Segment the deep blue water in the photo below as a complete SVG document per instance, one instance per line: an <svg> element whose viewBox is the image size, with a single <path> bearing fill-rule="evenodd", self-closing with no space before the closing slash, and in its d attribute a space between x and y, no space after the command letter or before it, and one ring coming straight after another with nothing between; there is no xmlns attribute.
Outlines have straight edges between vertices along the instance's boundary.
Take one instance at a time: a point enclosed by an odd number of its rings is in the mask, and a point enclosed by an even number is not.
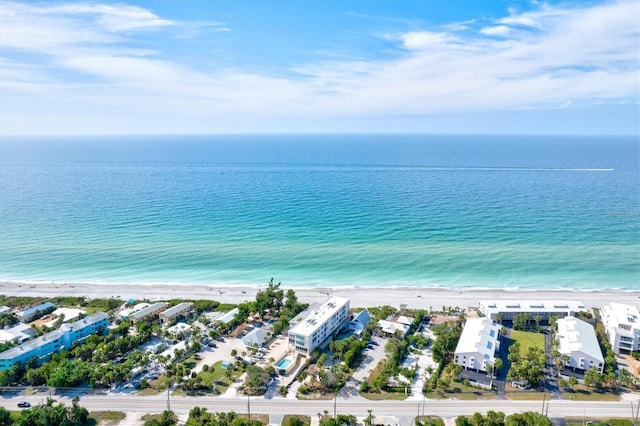
<svg viewBox="0 0 640 426"><path fill-rule="evenodd" d="M593 289L610 288L639 289L640 277L640 151L637 137L416 136L287 136L219 136L2 138L0 145L0 280L82 282L265 283L271 276L289 286L314 285L397 285Z"/></svg>

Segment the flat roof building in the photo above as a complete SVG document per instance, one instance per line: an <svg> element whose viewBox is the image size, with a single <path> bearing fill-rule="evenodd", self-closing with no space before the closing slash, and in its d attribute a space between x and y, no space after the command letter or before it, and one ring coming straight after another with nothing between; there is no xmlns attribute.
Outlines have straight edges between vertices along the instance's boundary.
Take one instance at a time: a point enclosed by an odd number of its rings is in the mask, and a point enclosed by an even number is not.
<svg viewBox="0 0 640 426"><path fill-rule="evenodd" d="M602 374L604 370L604 359L594 329L590 324L575 317L569 316L556 321L557 330L556 333L556 338L559 342L558 352L568 357L565 363L565 367L586 371L594 367Z"/></svg>
<svg viewBox="0 0 640 426"><path fill-rule="evenodd" d="M185 302L174 306L160 313L159 317L162 322L166 324L178 318L183 318L191 312L193 308L193 304Z"/></svg>
<svg viewBox="0 0 640 426"><path fill-rule="evenodd" d="M517 314L529 314L543 321L548 321L551 317L556 316L564 317L567 316L573 316L581 311L587 310L582 302L576 301L529 301L507 300L483 300L479 302L479 311L485 316L494 321L512 321Z"/></svg>
<svg viewBox="0 0 640 426"><path fill-rule="evenodd" d="M108 325L108 316L104 313L100 312L70 324L63 324L60 329L41 336L0 353L0 371L9 369L14 365L19 362L23 364L28 360L32 358L37 357L40 361L65 348L69 349L74 342L83 340L90 335L107 329Z"/></svg>
<svg viewBox="0 0 640 426"><path fill-rule="evenodd" d="M332 296L316 309L310 312L306 318L288 332L289 346L302 355L310 355L314 349L330 338L334 332L340 329L349 319L349 313L350 299L336 296Z"/></svg>
<svg viewBox="0 0 640 426"><path fill-rule="evenodd" d="M478 371L487 371L487 365L494 365L495 361L495 354L498 350L500 345L499 338L500 327L494 321L489 318L470 318L466 321L454 354L454 363L462 366L466 369L472 369Z"/></svg>
<svg viewBox="0 0 640 426"><path fill-rule="evenodd" d="M610 343L614 352L619 353L629 353L635 351L640 351L640 314L636 306L612 302L603 306L600 312L603 323Z"/></svg>
<svg viewBox="0 0 640 426"><path fill-rule="evenodd" d="M160 312L164 310L168 304L164 302L158 302L154 304L144 308L136 312L129 314L129 319L135 323L136 322L148 317L153 316L157 316Z"/></svg>
<svg viewBox="0 0 640 426"><path fill-rule="evenodd" d="M27 324L19 323L12 327L0 330L0 343L12 342L21 343L35 336L35 332L33 328Z"/></svg>

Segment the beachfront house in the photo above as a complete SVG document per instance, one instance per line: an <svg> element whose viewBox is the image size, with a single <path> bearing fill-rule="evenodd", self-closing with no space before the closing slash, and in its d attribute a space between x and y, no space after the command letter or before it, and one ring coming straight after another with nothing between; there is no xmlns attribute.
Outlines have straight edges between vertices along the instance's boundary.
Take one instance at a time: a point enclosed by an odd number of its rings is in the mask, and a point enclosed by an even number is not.
<svg viewBox="0 0 640 426"><path fill-rule="evenodd" d="M50 302L46 302L39 305L25 310L17 313L16 316L20 322L26 323L40 318L45 315L51 313L55 309L55 305Z"/></svg>
<svg viewBox="0 0 640 426"><path fill-rule="evenodd" d="M159 314L161 312L166 308L168 304L164 302L159 302L152 305L146 307L136 312L131 313L128 317L131 321L135 323L144 319L155 319Z"/></svg>
<svg viewBox="0 0 640 426"><path fill-rule="evenodd" d="M239 313L239 309L236 307L225 313L214 320L216 322L220 324L227 325L233 321Z"/></svg>
<svg viewBox="0 0 640 426"><path fill-rule="evenodd" d="M576 301L528 301L506 300L483 300L479 302L479 312L483 315L494 321L513 321L516 315L521 314L528 314L542 322L548 322L551 317L555 317L575 316L578 312L587 310L582 302Z"/></svg>
<svg viewBox="0 0 640 426"><path fill-rule="evenodd" d="M600 312L601 318L604 325L608 339L614 352L619 353L628 353L636 351L640 351L640 315L637 306L612 302L603 306Z"/></svg>
<svg viewBox="0 0 640 426"><path fill-rule="evenodd" d="M321 345L326 341L349 320L349 313L350 299L336 296L332 296L317 308L309 313L307 317L290 330L288 334L289 346L301 355L308 356L312 353L314 349Z"/></svg>
<svg viewBox="0 0 640 426"><path fill-rule="evenodd" d="M561 319L558 319L556 323L557 329L555 338L559 343L558 350L562 355L566 357L565 367L575 370L580 370L584 371L589 370L594 367L602 374L604 370L604 359L594 329L590 324L575 317L569 316Z"/></svg>
<svg viewBox="0 0 640 426"><path fill-rule="evenodd" d="M21 344L6 351L0 353L0 371L7 370L17 363L24 364L28 360L35 357L40 361L46 359L52 354L64 349L69 349L74 342L81 341L90 335L106 331L108 326L108 315L102 312L84 318L71 324L63 324L59 329Z"/></svg>
<svg viewBox="0 0 640 426"><path fill-rule="evenodd" d="M466 321L454 354L454 363L468 369L479 371L486 372L488 365L494 365L496 359L495 355L499 349L499 327L492 319L486 318L470 318Z"/></svg>
<svg viewBox="0 0 640 426"><path fill-rule="evenodd" d="M165 310L159 314L160 321L165 325L170 323L175 320L183 319L189 316L193 311L193 304L185 302L186 303L181 303L170 308Z"/></svg>
<svg viewBox="0 0 640 426"><path fill-rule="evenodd" d="M366 309L361 310L361 311L354 315L353 319L350 321L349 326L350 329L354 335L360 337L362 335L371 319L370 312Z"/></svg>

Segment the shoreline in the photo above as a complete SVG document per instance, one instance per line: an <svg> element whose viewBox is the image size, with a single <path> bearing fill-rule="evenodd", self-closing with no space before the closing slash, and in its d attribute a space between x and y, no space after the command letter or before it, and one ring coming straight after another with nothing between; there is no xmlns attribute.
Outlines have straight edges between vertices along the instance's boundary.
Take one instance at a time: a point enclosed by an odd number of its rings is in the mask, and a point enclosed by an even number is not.
<svg viewBox="0 0 640 426"><path fill-rule="evenodd" d="M528 289L512 288L506 289L425 287L409 286L384 287L364 286L340 286L294 287L282 285L282 290L293 289L300 301L308 303L320 303L331 295L337 295L350 298L352 307L371 307L389 305L399 308L402 304L410 308L429 309L439 309L443 306L477 307L480 300L492 299L499 300L576 300L584 303L587 308L600 307L609 302L615 302L637 304L640 300L640 291L629 290L557 289ZM104 298L117 297L123 300L132 298L137 300L200 299L216 300L222 303L237 303L254 300L258 290L266 288L267 284L255 285L215 284L205 285L165 283L132 284L29 282L0 281L0 294L11 296L51 297L62 296L80 296L90 298Z"/></svg>

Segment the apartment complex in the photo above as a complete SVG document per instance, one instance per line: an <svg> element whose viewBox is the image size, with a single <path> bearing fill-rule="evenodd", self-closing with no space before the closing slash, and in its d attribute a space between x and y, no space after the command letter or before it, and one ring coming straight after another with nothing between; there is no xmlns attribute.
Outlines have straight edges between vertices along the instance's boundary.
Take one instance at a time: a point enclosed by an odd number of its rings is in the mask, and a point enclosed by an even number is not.
<svg viewBox="0 0 640 426"><path fill-rule="evenodd" d="M336 331L340 329L350 318L349 313L350 303L349 299L336 296L333 296L311 312L305 319L289 331L289 346L302 355L310 355L316 347L320 346L325 341Z"/></svg>
<svg viewBox="0 0 640 426"><path fill-rule="evenodd" d="M607 336L615 353L627 353L635 351L640 351L640 314L636 306L612 302L604 306L601 311L601 318L606 330Z"/></svg>
<svg viewBox="0 0 640 426"><path fill-rule="evenodd" d="M547 321L552 317L557 316L561 317L570 316L574 316L578 312L587 310L585 306L582 302L576 301L528 301L506 300L484 300L479 302L479 311L484 315L494 321L513 321L514 317L519 314L529 314L541 321Z"/></svg>
<svg viewBox="0 0 640 426"><path fill-rule="evenodd" d="M165 309L168 304L164 302L159 302L152 305L146 307L140 310L129 315L129 319L134 323L149 317L156 317L159 313Z"/></svg>
<svg viewBox="0 0 640 426"><path fill-rule="evenodd" d="M107 314L100 312L82 319L71 324L63 324L59 329L21 344L6 351L0 353L0 371L9 369L14 365L19 362L24 364L28 360L35 357L41 360L62 349L71 347L72 343L83 340L91 334L95 334L108 327L108 318Z"/></svg>
<svg viewBox="0 0 640 426"><path fill-rule="evenodd" d="M192 312L193 308L193 304L185 302L174 306L160 313L159 317L162 323L166 324L176 319L183 318L187 316Z"/></svg>
<svg viewBox="0 0 640 426"><path fill-rule="evenodd" d="M27 323L25 322L30 322L52 312L55 308L54 304L50 302L46 302L39 305L25 310L17 313L16 316L20 322Z"/></svg>
<svg viewBox="0 0 640 426"><path fill-rule="evenodd" d="M558 351L567 358L564 366L575 370L581 370L586 371L594 367L602 374L604 370L604 359L593 327L588 323L577 318L571 316L557 320L556 325L557 325L556 338L559 342Z"/></svg>
<svg viewBox="0 0 640 426"><path fill-rule="evenodd" d="M454 363L462 366L466 369L471 369L479 371L486 371L489 364L494 366L495 360L495 354L499 348L499 327L495 322L488 318L469 318L465 324L454 354Z"/></svg>

